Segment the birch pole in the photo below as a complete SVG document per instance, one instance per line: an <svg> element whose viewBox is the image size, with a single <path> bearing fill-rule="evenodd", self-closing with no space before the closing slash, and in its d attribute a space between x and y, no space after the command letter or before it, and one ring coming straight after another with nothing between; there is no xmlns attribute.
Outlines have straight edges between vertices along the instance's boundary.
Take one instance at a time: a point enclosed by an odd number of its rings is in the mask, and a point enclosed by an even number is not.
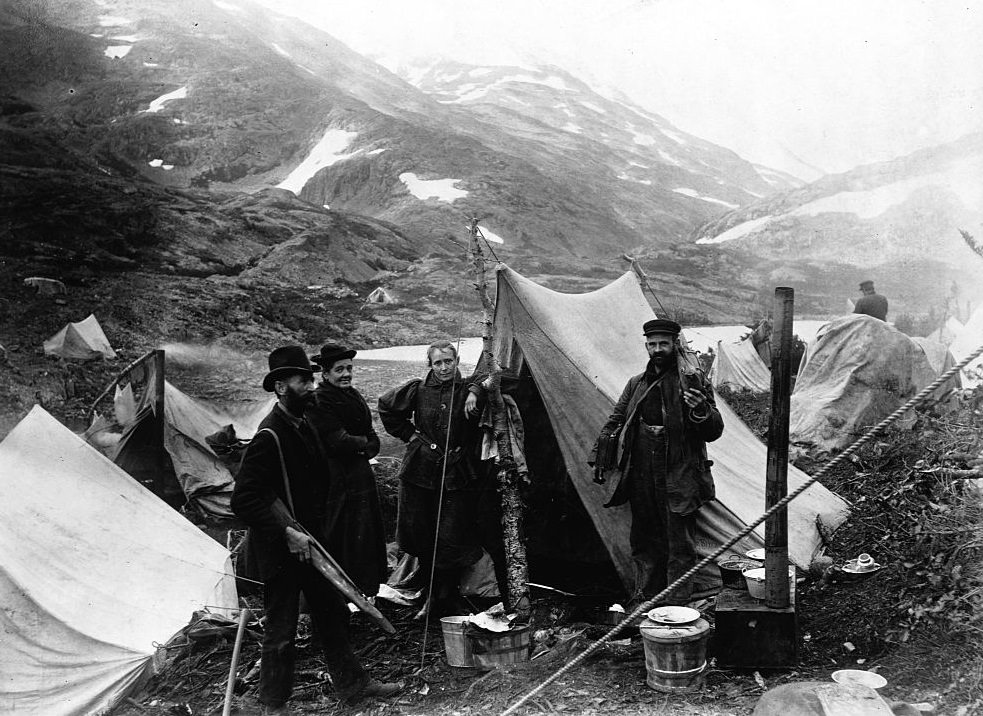
<svg viewBox="0 0 983 716"><path fill-rule="evenodd" d="M472 269L475 275L475 286L482 303L483 343L483 356L490 375L484 383L493 418L493 429L499 453L497 479L502 508L502 525L507 568L507 588L511 609L517 612L519 620L525 622L531 618L531 606L528 589L528 563L523 539L522 510L519 488L520 478L512 452L505 405L501 392L501 367L494 353L494 307L488 287L484 255L479 241L477 219L472 219L469 228L469 241Z"/></svg>

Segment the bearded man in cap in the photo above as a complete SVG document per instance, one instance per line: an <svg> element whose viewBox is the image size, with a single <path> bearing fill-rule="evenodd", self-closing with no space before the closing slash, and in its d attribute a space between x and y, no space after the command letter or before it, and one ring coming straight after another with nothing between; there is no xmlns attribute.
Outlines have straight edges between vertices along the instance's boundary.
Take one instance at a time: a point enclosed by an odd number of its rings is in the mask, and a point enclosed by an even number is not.
<svg viewBox="0 0 983 716"><path fill-rule="evenodd" d="M869 279L860 283L860 288L863 294L861 298L857 301L854 307L854 313L869 315L882 321L886 321L888 310L888 302L886 297L876 293L873 282Z"/></svg>
<svg viewBox="0 0 983 716"><path fill-rule="evenodd" d="M324 543L323 524L327 512L330 481L324 451L303 413L314 403L314 370L302 346L283 346L269 354L269 372L263 380L263 389L276 394L278 400L245 451L235 484L231 504L234 513L250 526L249 540L264 586L265 622L258 697L264 714L289 714L287 703L292 691L295 659L295 642L301 592L305 595L315 633L320 641L333 686L340 697L351 704L366 696L390 696L400 689L396 684L384 684L369 677L353 653L348 634L349 610L343 598L312 565L312 538Z"/></svg>
<svg viewBox="0 0 983 716"><path fill-rule="evenodd" d="M632 516L630 543L636 568L635 592L631 597L632 607L650 599L696 564L696 515L701 506L714 498L714 487L705 445L721 436L724 424L715 404L711 387L695 368L682 361L679 340L680 326L672 320L656 319L645 322L643 332L649 360L644 372L630 378L595 444L591 459L597 482L605 482L604 471L617 470L618 483L606 508L629 503ZM690 579L668 596L667 603L684 604L691 599L693 586Z"/></svg>

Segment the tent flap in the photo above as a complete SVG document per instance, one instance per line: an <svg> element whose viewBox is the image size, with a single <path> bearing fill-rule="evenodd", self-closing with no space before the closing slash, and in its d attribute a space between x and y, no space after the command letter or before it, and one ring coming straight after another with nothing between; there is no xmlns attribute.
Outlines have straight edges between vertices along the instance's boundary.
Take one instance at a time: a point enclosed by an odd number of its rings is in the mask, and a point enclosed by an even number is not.
<svg viewBox="0 0 983 716"><path fill-rule="evenodd" d="M655 316L634 274L628 273L601 289L585 294L562 294L539 285L503 265L498 270L498 289L495 316L496 354L503 366L512 367L513 357L521 354L543 399L570 478L626 587L633 588L634 570L629 544L630 515L626 507L605 510L606 492L592 481L592 469L586 464L591 446L629 378L643 369L647 361L641 333L641 324ZM706 556L765 510L766 448L721 399L717 400L726 426L722 437L707 448L713 462L718 501L701 510L698 546ZM815 523L818 514L826 524L837 525L846 517L847 504L817 483L789 506L789 558L800 567L807 568L821 541ZM803 483L808 477L790 464L788 481L790 491ZM762 528L734 551L762 545Z"/></svg>

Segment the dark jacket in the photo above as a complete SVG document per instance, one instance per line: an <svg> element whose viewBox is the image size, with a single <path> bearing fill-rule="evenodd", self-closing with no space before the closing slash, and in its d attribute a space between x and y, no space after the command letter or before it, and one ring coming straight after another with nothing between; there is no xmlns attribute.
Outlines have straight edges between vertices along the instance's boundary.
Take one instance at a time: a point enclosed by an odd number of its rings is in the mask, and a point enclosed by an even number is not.
<svg viewBox="0 0 983 716"><path fill-rule="evenodd" d="M671 511L681 514L690 514L715 497L715 492L710 468L711 462L707 460L705 443L715 440L723 433L723 422L714 400L712 390L707 382L695 374L684 377L691 387L698 388L704 393L709 409L709 416L701 422L694 421L681 397L679 371L670 368L661 379L659 387L662 398L667 448L666 487ZM645 372L630 378L601 433L602 436L611 435L620 427L624 426L620 436L617 483L611 499L604 507L620 506L628 501L628 479L632 479L631 457L638 430L639 408L650 382ZM595 444L592 460L597 448Z"/></svg>
<svg viewBox="0 0 983 716"><path fill-rule="evenodd" d="M316 405L308 410L306 417L319 436L326 453L331 486L323 530L327 537L326 548L367 596L374 596L387 577L386 547L381 508L375 476L369 461L378 454L380 445L378 436L373 427L370 409L361 394L354 388L342 389L323 381L315 393Z"/></svg>
<svg viewBox="0 0 983 716"><path fill-rule="evenodd" d="M854 314L863 314L868 315L883 321L886 321L888 310L888 302L886 297L876 293L863 295L856 303L854 309Z"/></svg>
<svg viewBox="0 0 983 716"><path fill-rule="evenodd" d="M400 479L428 489L438 489L444 468L444 455L446 446L447 458L445 489L453 490L471 487L482 474L478 452L481 436L478 421L482 405L475 416L469 419L464 416L464 406L469 392L474 392L483 402L484 394L479 377L466 381L458 374L453 381L440 382L431 370L424 379L414 379L381 395L378 404L380 418L387 432L405 442L409 443L398 475ZM446 438L450 427L450 443Z"/></svg>
<svg viewBox="0 0 983 716"><path fill-rule="evenodd" d="M247 447L237 474L231 502L232 511L250 527L250 547L262 579L276 573L284 563L292 559L287 548L285 530L289 523L276 517L270 507L278 497L289 509L289 505L279 454L274 438L263 430L257 433ZM277 403L258 428L271 428L279 437L297 521L322 543L325 536L322 528L325 518L329 485L326 460L309 425L305 421L297 429Z"/></svg>

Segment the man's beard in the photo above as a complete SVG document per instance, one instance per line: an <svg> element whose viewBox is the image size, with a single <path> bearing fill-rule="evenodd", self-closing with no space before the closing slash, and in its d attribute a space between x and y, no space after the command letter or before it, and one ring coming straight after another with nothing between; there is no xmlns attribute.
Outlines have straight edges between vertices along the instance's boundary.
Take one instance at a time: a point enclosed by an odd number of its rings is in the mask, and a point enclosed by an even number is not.
<svg viewBox="0 0 983 716"><path fill-rule="evenodd" d="M663 372L671 367L675 364L676 358L675 353L667 355L654 354L650 356L647 365L647 372L659 373Z"/></svg>
<svg viewBox="0 0 983 716"><path fill-rule="evenodd" d="M285 408L292 414L299 416L303 414L306 409L314 404L315 398L314 394L305 390L303 393L298 393L288 387L288 392L283 396Z"/></svg>

